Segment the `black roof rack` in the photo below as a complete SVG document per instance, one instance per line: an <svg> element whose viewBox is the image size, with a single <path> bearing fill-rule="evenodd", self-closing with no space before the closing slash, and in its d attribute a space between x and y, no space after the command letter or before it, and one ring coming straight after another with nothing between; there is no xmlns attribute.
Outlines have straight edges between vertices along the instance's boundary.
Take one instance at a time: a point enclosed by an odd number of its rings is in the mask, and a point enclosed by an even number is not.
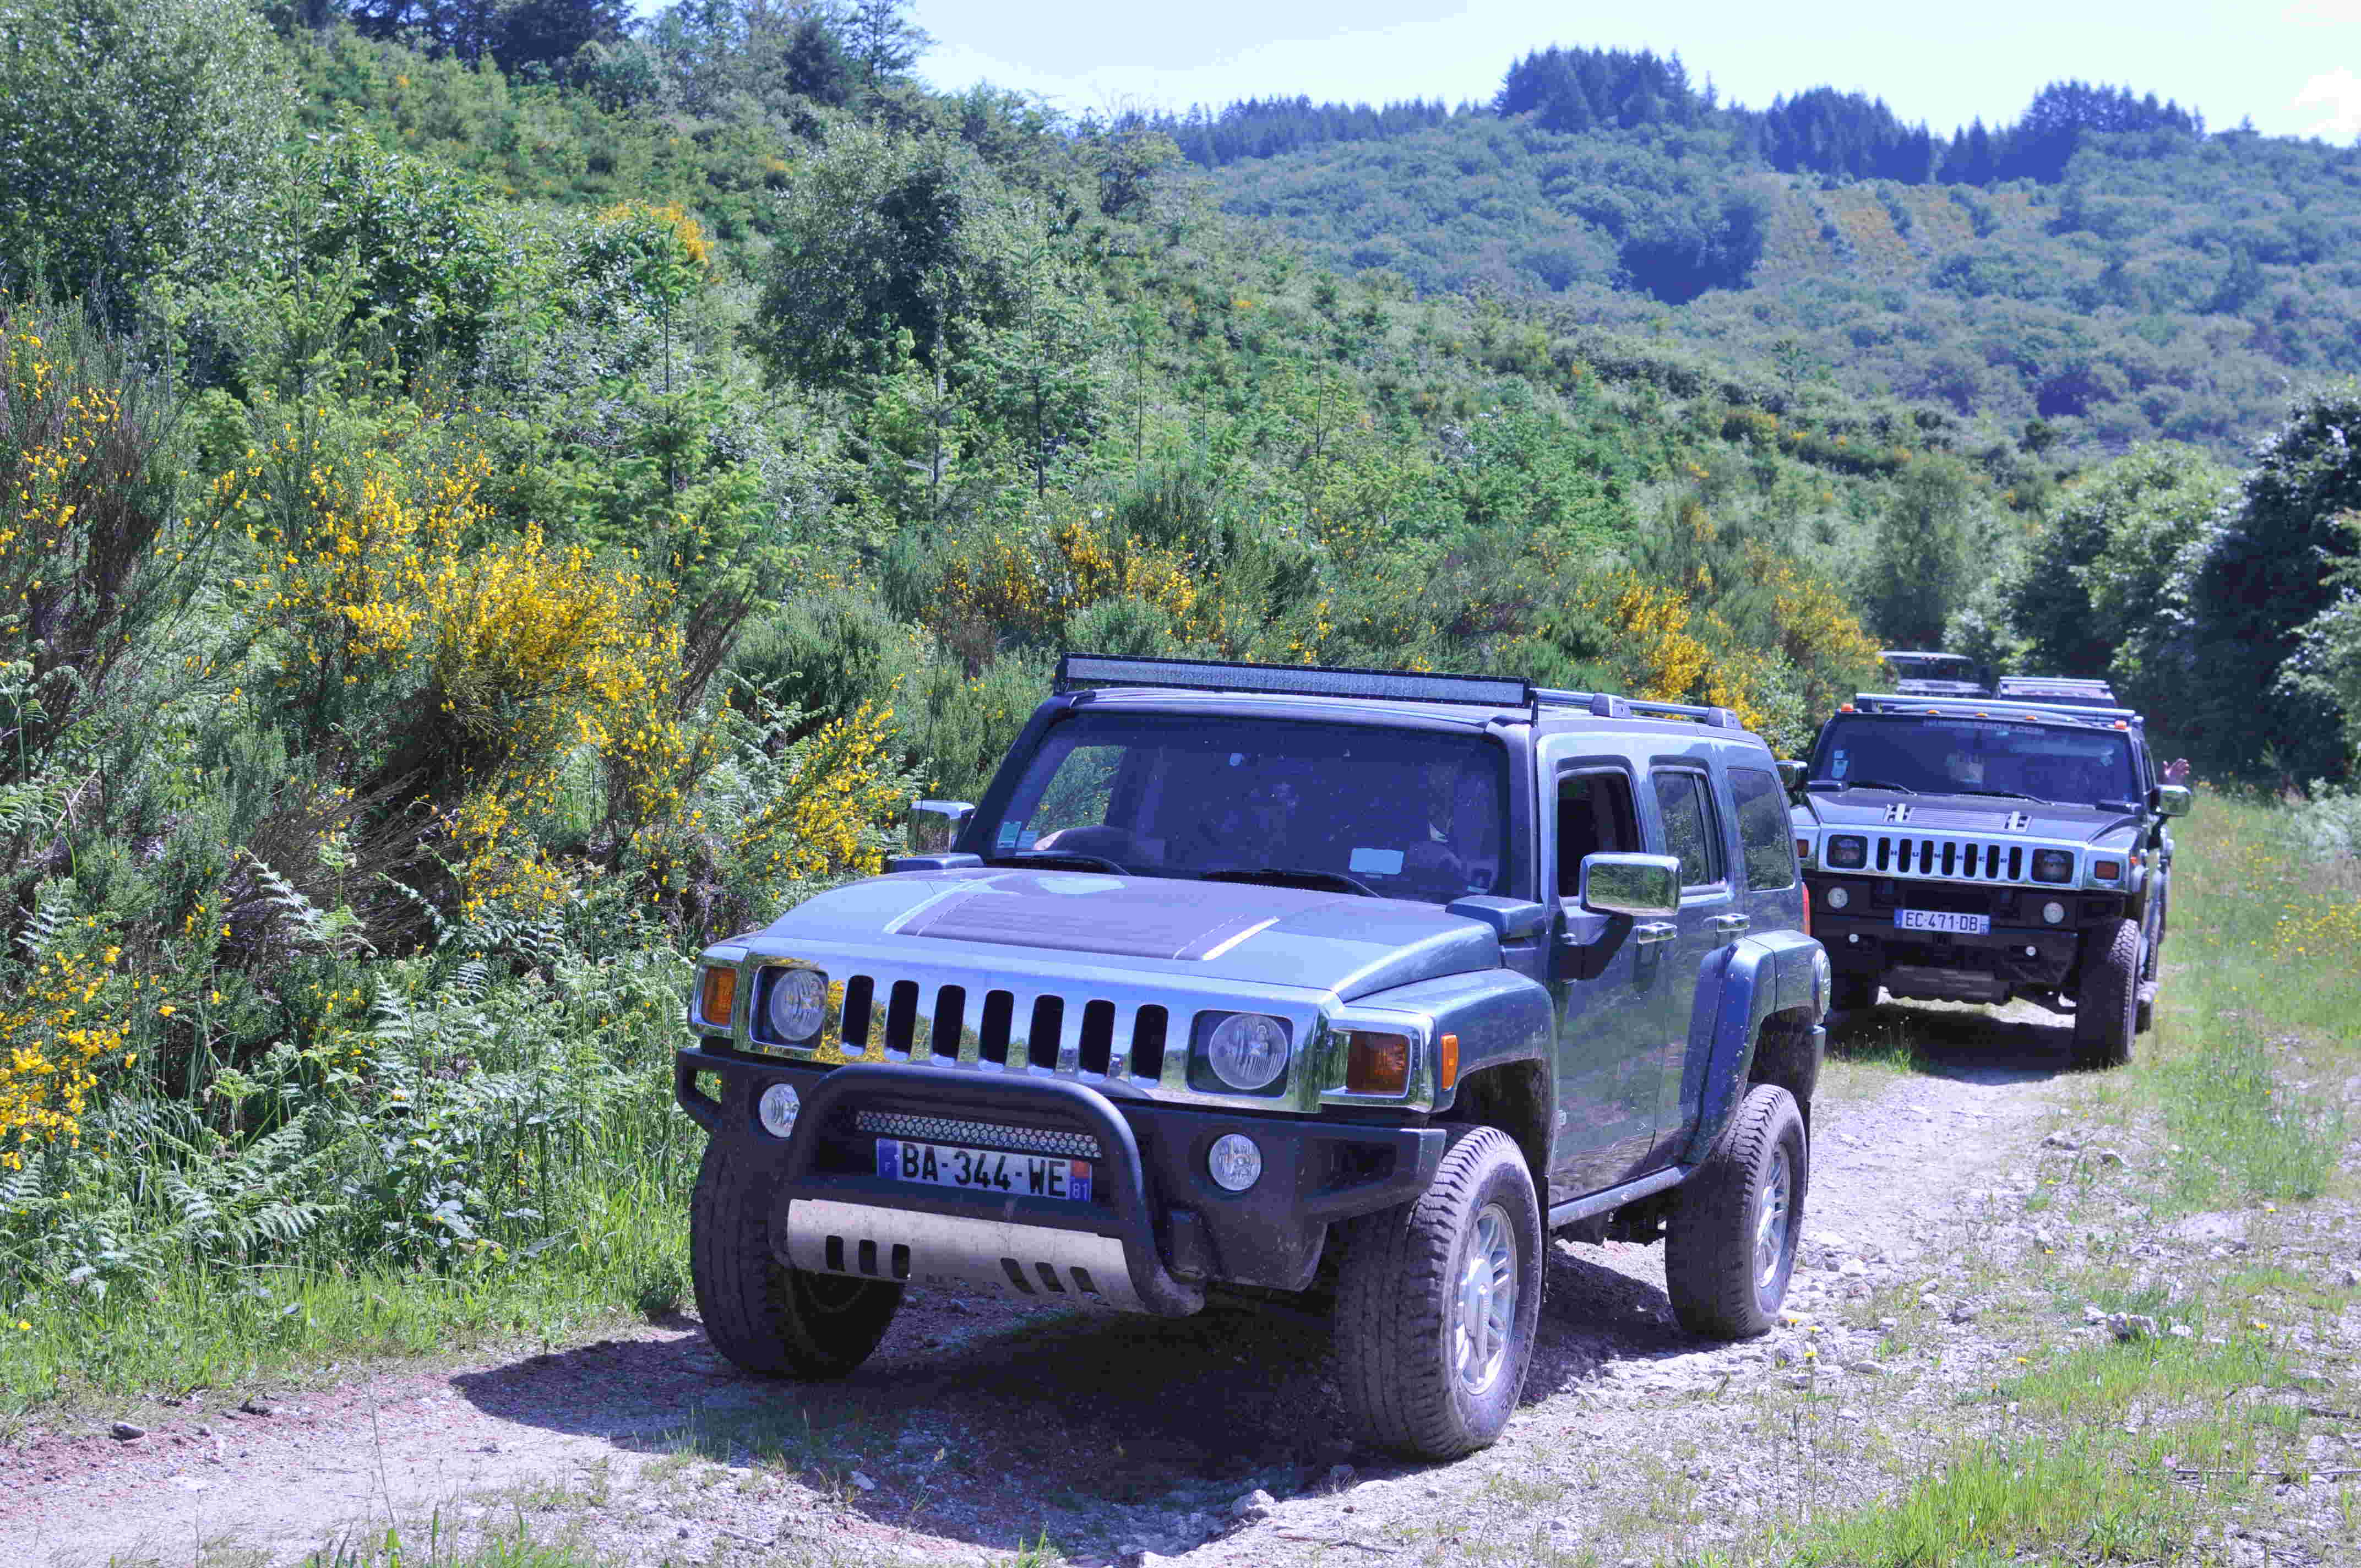
<svg viewBox="0 0 2361 1568"><path fill-rule="evenodd" d="M1735 731L1745 728L1736 713L1728 707L1623 697L1616 695L1539 688L1521 678L1435 673L1108 655L1068 652L1060 657L1052 689L1060 695L1107 685L1455 704L1499 709L1524 709L1537 718L1544 707L1576 707L1600 718L1681 718Z"/></svg>
<svg viewBox="0 0 2361 1568"><path fill-rule="evenodd" d="M1543 688L1535 692L1541 706L1584 708L1597 718L1652 717L1676 718L1693 720L1711 727L1738 730L1745 728L1735 711L1726 707L1691 704L1626 697L1610 694Z"/></svg>
<svg viewBox="0 0 2361 1568"><path fill-rule="evenodd" d="M1858 693L1848 707L1862 713L1924 714L1950 718L2065 718L2097 728L2144 727L2144 717L2137 711L2125 707L2011 698L1941 696L1919 693L1881 694Z"/></svg>

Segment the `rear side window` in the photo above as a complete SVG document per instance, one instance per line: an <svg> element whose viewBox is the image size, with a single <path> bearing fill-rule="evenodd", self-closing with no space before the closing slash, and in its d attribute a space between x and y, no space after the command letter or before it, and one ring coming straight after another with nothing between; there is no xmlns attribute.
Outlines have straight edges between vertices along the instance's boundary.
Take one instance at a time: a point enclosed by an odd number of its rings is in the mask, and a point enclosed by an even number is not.
<svg viewBox="0 0 2361 1568"><path fill-rule="evenodd" d="M1665 852L1680 860L1683 887L1711 885L1723 880L1721 842L1703 774L1685 771L1667 770L1655 772L1652 777L1665 836Z"/></svg>
<svg viewBox="0 0 2361 1568"><path fill-rule="evenodd" d="M1755 892L1793 886L1795 876L1790 815L1784 792L1774 774L1761 769L1732 767L1730 772L1743 855L1746 887Z"/></svg>

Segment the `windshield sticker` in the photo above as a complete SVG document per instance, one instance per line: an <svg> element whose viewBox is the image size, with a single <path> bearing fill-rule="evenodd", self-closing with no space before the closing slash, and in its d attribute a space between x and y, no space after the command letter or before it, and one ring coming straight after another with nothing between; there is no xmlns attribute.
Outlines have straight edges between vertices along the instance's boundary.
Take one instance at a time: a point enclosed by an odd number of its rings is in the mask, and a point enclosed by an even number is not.
<svg viewBox="0 0 2361 1568"><path fill-rule="evenodd" d="M1350 852L1348 868L1352 872L1389 876L1400 874L1404 861L1404 851L1370 848L1355 848Z"/></svg>
<svg viewBox="0 0 2361 1568"><path fill-rule="evenodd" d="M1830 767L1830 775L1836 779L1842 780L1847 776L1850 767L1849 754L1845 749L1837 749L1832 753Z"/></svg>
<svg viewBox="0 0 2361 1568"><path fill-rule="evenodd" d="M1024 819L1010 819L1003 822L998 832L997 848L1005 850L1016 846L1025 825Z"/></svg>

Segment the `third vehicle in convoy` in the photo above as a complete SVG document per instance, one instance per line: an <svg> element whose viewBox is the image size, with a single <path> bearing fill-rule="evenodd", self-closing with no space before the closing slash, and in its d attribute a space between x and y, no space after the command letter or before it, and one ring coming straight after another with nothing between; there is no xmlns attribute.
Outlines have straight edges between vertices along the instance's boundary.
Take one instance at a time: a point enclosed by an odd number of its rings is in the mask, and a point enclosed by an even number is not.
<svg viewBox="0 0 2361 1568"><path fill-rule="evenodd" d="M1905 694L1953 696L1977 696L1989 694L1992 683L1985 670L1965 655L1940 652L1894 650L1881 650L1880 660L1892 675L1897 691Z"/></svg>
<svg viewBox="0 0 2361 1568"><path fill-rule="evenodd" d="M2166 927L2171 851L2166 819L2189 809L2190 791L2160 782L2137 714L2117 707L1861 694L1820 729L1794 814L1817 932L1834 964L1837 1006L1868 1006L1882 986L1894 997L1999 1003L2024 996L2074 1015L2074 1053L2087 1065L2122 1064L2147 1021Z"/></svg>

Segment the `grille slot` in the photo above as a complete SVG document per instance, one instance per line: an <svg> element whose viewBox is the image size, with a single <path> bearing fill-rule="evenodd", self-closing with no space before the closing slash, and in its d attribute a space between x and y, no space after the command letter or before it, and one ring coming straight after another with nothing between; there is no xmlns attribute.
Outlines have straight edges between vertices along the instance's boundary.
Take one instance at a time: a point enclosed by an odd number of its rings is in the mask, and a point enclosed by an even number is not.
<svg viewBox="0 0 2361 1568"><path fill-rule="evenodd" d="M1161 1005L1148 1004L1139 1008L1136 1016L1129 1068L1135 1077L1153 1080L1161 1080L1169 1024L1169 1011Z"/></svg>
<svg viewBox="0 0 2361 1568"><path fill-rule="evenodd" d="M1005 1066L1010 1039L1014 1004L1013 994L1005 990L994 990L987 992L979 1030L979 1059Z"/></svg>
<svg viewBox="0 0 2361 1568"><path fill-rule="evenodd" d="M1053 1069L1058 1066L1063 1025L1063 1000L1053 995L1045 995L1037 999L1033 1006L1027 1045L1027 1062L1034 1068Z"/></svg>
<svg viewBox="0 0 2361 1568"><path fill-rule="evenodd" d="M884 1043L888 1049L906 1052L911 1049L914 1037L918 994L917 981L906 980L895 982L890 991L886 1017Z"/></svg>
<svg viewBox="0 0 2361 1568"><path fill-rule="evenodd" d="M846 1047L856 1054L867 1046L873 996L873 986L871 978L865 975L851 978L846 986L842 1026L842 1038Z"/></svg>
<svg viewBox="0 0 2361 1568"><path fill-rule="evenodd" d="M1115 1004L1108 1000L1093 1000L1083 1010L1078 1053L1079 1065L1083 1071L1104 1075L1110 1070L1115 1023Z"/></svg>
<svg viewBox="0 0 2361 1568"><path fill-rule="evenodd" d="M960 1052L964 1034L966 1001L964 988L955 985L946 985L939 991L932 1029L932 1049L936 1058L956 1059Z"/></svg>

